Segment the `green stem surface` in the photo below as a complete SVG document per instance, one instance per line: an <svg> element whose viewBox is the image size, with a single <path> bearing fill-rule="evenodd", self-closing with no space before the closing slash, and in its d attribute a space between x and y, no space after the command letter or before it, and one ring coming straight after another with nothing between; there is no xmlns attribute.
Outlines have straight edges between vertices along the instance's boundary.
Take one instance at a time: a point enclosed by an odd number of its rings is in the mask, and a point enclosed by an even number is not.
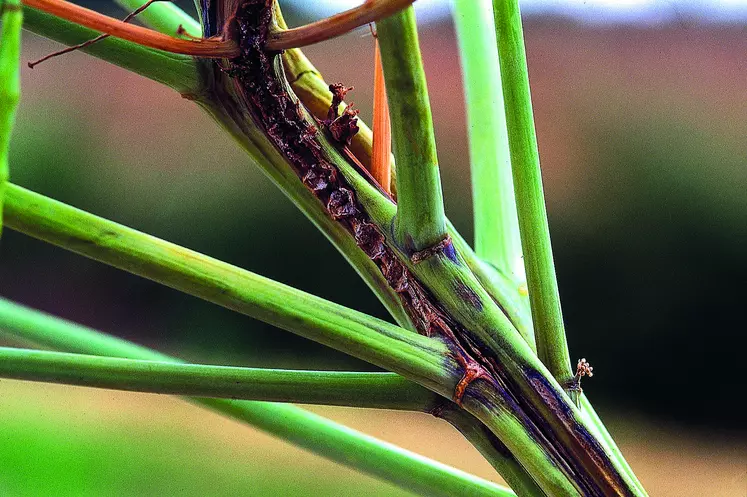
<svg viewBox="0 0 747 497"><path fill-rule="evenodd" d="M510 490L379 440L292 405L253 401L194 398L188 400L254 426L271 434L334 461L386 480L423 496L451 497L455 495L473 495L481 497L508 497L515 495ZM178 360L152 350L40 312L0 299L0 329L24 341L55 349L85 354L130 358L148 361L179 362Z"/></svg>
<svg viewBox="0 0 747 497"><path fill-rule="evenodd" d="M501 78L492 12L491 0L455 0L453 12L460 52L466 103L472 185L475 234L475 251L479 257L513 279L518 284L524 283L524 273L521 244L516 208L503 97L501 90Z"/></svg>
<svg viewBox="0 0 747 497"><path fill-rule="evenodd" d="M536 135L534 124L525 49L518 0L493 0L496 32L508 131L508 136L522 245L536 342L539 357L556 379L564 385L573 378L562 314L546 212Z"/></svg>
<svg viewBox="0 0 747 497"><path fill-rule="evenodd" d="M443 342L415 334L391 324L176 245L98 217L9 183L7 193L6 223L8 227L152 280L287 330L406 376L433 391L450 396L458 379L459 369Z"/></svg>
<svg viewBox="0 0 747 497"><path fill-rule="evenodd" d="M419 251L435 245L446 237L446 223L431 112L426 83L419 46L414 10L411 6L396 14L376 23L390 112L394 154L397 166L397 212L395 229L399 243L410 251Z"/></svg>
<svg viewBox="0 0 747 497"><path fill-rule="evenodd" d="M22 380L57 383L109 389L175 395L325 405L404 410L428 412L442 402L441 397L394 373L282 370L149 361L37 350L0 347L0 377Z"/></svg>
<svg viewBox="0 0 747 497"><path fill-rule="evenodd" d="M10 140L15 120L16 111L20 97L20 73L19 69L21 42L21 31L23 20L23 16L19 0L3 0L0 4L3 10L0 37L0 234L2 230L2 213L4 202L5 191L9 178L9 156Z"/></svg>
<svg viewBox="0 0 747 497"><path fill-rule="evenodd" d="M158 1L148 6L142 13L138 14L137 19L147 26L159 32L173 36L177 36L179 31L179 26L183 27L187 34L197 37L202 36L202 29L200 23L175 4L168 1ZM117 4L127 10L134 11L143 6L147 0L115 0Z"/></svg>

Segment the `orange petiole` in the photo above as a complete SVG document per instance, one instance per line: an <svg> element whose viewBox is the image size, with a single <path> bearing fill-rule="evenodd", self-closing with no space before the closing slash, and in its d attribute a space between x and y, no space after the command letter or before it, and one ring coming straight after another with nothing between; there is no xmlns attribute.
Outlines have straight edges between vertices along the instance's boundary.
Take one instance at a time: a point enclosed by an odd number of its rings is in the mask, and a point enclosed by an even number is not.
<svg viewBox="0 0 747 497"><path fill-rule="evenodd" d="M371 170L371 174L386 192L391 194L391 127L386 90L378 40L375 40L374 73L373 127L373 140Z"/></svg>
<svg viewBox="0 0 747 497"><path fill-rule="evenodd" d="M239 55L239 48L234 41L217 38L190 40L181 39L170 36L142 27L126 23L63 0L22 0L25 5L45 12L100 32L153 48L175 53L204 57L219 58L231 58Z"/></svg>

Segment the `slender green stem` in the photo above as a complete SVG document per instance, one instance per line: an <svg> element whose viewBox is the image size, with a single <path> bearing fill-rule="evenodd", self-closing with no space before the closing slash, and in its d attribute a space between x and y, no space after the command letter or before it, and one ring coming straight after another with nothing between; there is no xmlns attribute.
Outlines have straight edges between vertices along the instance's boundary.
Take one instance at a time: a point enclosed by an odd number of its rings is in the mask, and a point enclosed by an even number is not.
<svg viewBox="0 0 747 497"><path fill-rule="evenodd" d="M428 412L442 401L441 397L394 373L280 370L192 364L180 364L46 351L0 347L0 377L13 379L66 384L109 389L176 395L326 405L405 410ZM0 325L5 317L0 315Z"/></svg>
<svg viewBox="0 0 747 497"><path fill-rule="evenodd" d="M190 35L198 37L202 35L202 29L200 23L172 2L166 1L159 1L152 4L145 10L138 15L138 20L143 22L147 26L159 32L173 36L177 36L180 26ZM143 6L147 0L116 0L116 3L126 9L133 11Z"/></svg>
<svg viewBox="0 0 747 497"><path fill-rule="evenodd" d="M217 104L218 97L211 92L211 62L145 48L110 37L82 50L107 61L173 87L196 102L227 131L254 160L270 178L321 231L350 263L400 325L408 329L414 329L398 295L389 287L377 266L356 246L355 241L344 228L319 208L319 201L298 178L277 149L251 121L238 110L242 104L231 101L229 105ZM96 33L69 22L28 8L26 27L39 34L67 44L74 44L91 38ZM183 63L193 72L189 78L178 73L184 70ZM175 21L162 20L163 26ZM223 91L220 97L228 98Z"/></svg>
<svg viewBox="0 0 747 497"><path fill-rule="evenodd" d="M411 251L419 251L437 244L446 236L445 216L431 112L426 83L420 52L414 11L411 6L394 15L376 23L391 117L393 149L397 165L397 207L396 230L399 243Z"/></svg>
<svg viewBox="0 0 747 497"><path fill-rule="evenodd" d="M522 245L535 335L539 357L556 379L562 384L569 382L573 377L566 338L556 277L544 198L536 135L534 124L524 42L518 0L494 0L494 10L497 40L508 129L508 136Z"/></svg>
<svg viewBox="0 0 747 497"><path fill-rule="evenodd" d="M9 154L10 140L15 120L16 111L20 95L20 73L19 69L21 38L21 32L23 17L19 0L1 0L0 5L2 12L2 22L0 36L0 234L2 230L2 213L4 202L5 189L9 179Z"/></svg>
<svg viewBox="0 0 747 497"><path fill-rule="evenodd" d="M150 279L225 307L261 320L365 360L394 372L403 373L409 378L434 391L450 396L458 379L458 367L442 342L412 333L396 326L206 256L79 210L9 183L5 219L8 227Z"/></svg>
<svg viewBox="0 0 747 497"><path fill-rule="evenodd" d="M187 400L247 423L280 438L337 462L386 480L423 496L436 496L473 495L483 497L508 497L514 494L508 489L431 460L374 438L292 405L263 402L201 398L192 398ZM12 315L12 319L2 321L2 330L28 342L55 349L86 354L129 358L149 361L178 362L178 360L136 344L0 299L0 316Z"/></svg>
<svg viewBox="0 0 747 497"><path fill-rule="evenodd" d="M501 78L492 12L491 0L455 0L453 12L461 58L463 79L465 90L472 184L475 234L475 251L479 257L519 283L523 283L525 278L522 257L521 243L516 208L503 97L500 89Z"/></svg>
<svg viewBox="0 0 747 497"><path fill-rule="evenodd" d="M168 86L185 95L192 95L200 92L202 85L196 60L190 56L174 54L146 47L114 37L109 37L83 49L83 51L148 78ZM99 33L71 22L31 8L24 7L24 28L50 39L69 45L79 44L96 37Z"/></svg>

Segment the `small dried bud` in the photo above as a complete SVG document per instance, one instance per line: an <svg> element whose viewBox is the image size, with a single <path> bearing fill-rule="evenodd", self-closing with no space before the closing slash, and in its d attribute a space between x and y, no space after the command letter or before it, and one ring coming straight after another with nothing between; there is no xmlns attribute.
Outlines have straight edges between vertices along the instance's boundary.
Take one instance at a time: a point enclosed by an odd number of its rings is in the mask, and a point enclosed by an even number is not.
<svg viewBox="0 0 747 497"><path fill-rule="evenodd" d="M585 358L583 358L578 361L577 365L576 378L580 379L580 378L584 376L593 377L593 367L589 364Z"/></svg>
<svg viewBox="0 0 747 497"><path fill-rule="evenodd" d="M328 129L335 140L348 146L350 145L353 137L359 130L357 114L358 116L358 109L353 109L351 103L344 111L341 116L328 123Z"/></svg>

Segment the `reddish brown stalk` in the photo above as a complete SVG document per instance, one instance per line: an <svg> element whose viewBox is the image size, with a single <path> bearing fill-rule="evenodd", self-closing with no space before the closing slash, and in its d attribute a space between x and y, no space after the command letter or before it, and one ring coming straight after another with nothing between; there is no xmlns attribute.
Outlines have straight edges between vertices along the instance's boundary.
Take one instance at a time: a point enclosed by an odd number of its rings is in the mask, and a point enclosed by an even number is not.
<svg viewBox="0 0 747 497"><path fill-rule="evenodd" d="M390 118L385 84L378 40L375 40L374 75L373 125L373 137L371 171L371 175L387 193L391 193L391 137Z"/></svg>
<svg viewBox="0 0 747 497"><path fill-rule="evenodd" d="M175 53L214 58L232 58L239 55L239 48L234 41L217 38L186 40L175 38L143 27L132 25L85 8L62 0L22 0L25 5L45 12L100 32L153 48Z"/></svg>
<svg viewBox="0 0 747 497"><path fill-rule="evenodd" d="M275 32L269 35L266 47L270 50L280 51L285 49L301 47L324 41L344 34L354 29L387 17L409 6L415 0L369 0L360 6L313 23L296 28Z"/></svg>
<svg viewBox="0 0 747 497"><path fill-rule="evenodd" d="M75 45L66 48L52 53L32 62L28 62L28 67L32 69L37 65L50 59L59 56L81 49L96 43L110 36L107 34L103 34L85 42ZM150 0L137 9L126 16L122 21L126 23L145 10L151 5L156 2L166 0Z"/></svg>

